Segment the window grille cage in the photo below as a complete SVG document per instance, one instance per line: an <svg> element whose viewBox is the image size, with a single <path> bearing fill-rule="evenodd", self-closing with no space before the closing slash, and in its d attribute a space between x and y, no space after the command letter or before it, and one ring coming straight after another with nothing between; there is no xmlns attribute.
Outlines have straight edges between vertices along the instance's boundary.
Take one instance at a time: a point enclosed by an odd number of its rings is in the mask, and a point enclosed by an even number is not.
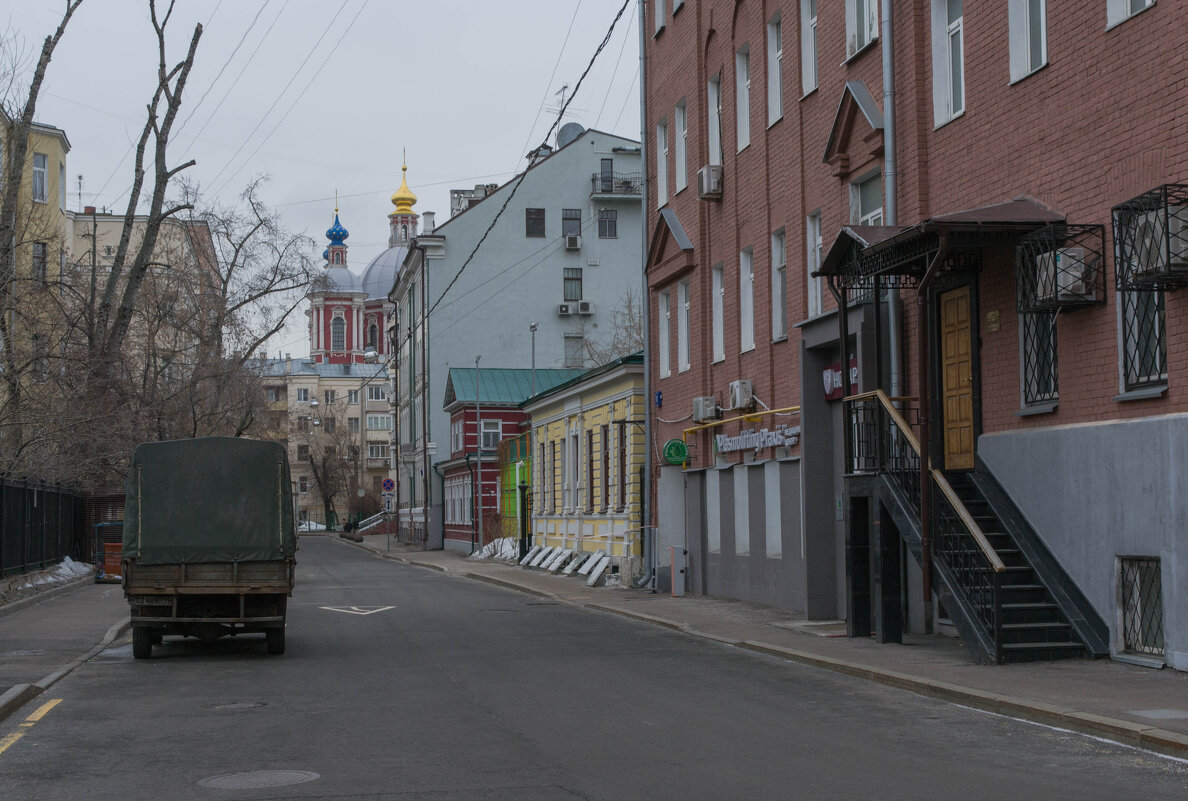
<svg viewBox="0 0 1188 801"><path fill-rule="evenodd" d="M1058 363L1056 330L1057 312L1034 312L1022 314L1024 401L1025 405L1051 402L1058 400Z"/></svg>
<svg viewBox="0 0 1188 801"><path fill-rule="evenodd" d="M1024 313L1080 308L1104 303L1104 226L1059 223L1046 226L1023 237L1016 249L1017 311Z"/></svg>
<svg viewBox="0 0 1188 801"><path fill-rule="evenodd" d="M1124 557L1120 559L1121 583L1121 594L1120 603L1123 621L1123 635L1124 647L1128 652L1164 656L1163 612L1160 559L1151 557Z"/></svg>
<svg viewBox="0 0 1188 801"><path fill-rule="evenodd" d="M1116 250L1115 282L1118 291L1166 290L1188 285L1188 184L1166 184L1112 208L1113 231Z"/></svg>

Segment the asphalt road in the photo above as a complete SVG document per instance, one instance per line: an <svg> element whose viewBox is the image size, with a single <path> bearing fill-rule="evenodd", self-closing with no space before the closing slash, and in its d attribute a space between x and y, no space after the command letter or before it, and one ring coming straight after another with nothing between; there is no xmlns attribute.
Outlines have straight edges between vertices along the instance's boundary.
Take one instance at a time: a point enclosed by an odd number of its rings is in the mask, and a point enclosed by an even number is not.
<svg viewBox="0 0 1188 801"><path fill-rule="evenodd" d="M1188 764L1099 741L978 712L630 621L380 559L329 538L303 538L284 656L267 656L262 635L204 643L168 639L150 660L134 660L126 640L92 660L0 726L0 799L348 799L562 801L566 799L963 799L1182 799L1188 796Z"/></svg>

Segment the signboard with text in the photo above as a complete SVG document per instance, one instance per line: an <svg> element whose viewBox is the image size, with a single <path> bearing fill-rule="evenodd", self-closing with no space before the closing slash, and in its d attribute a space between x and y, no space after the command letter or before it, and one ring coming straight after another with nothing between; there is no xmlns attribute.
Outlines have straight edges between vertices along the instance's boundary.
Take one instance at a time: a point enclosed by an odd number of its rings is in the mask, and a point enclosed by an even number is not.
<svg viewBox="0 0 1188 801"><path fill-rule="evenodd" d="M823 381L826 400L839 400L845 397L845 389L840 361L828 366L823 372ZM852 392L858 385L858 370L856 358L850 358L850 383Z"/></svg>

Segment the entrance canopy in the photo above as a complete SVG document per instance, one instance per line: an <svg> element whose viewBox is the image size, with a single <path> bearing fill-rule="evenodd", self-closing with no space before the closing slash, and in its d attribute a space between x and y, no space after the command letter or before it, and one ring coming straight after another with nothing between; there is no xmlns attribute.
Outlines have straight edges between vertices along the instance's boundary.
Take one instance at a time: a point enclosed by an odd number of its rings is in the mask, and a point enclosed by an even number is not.
<svg viewBox="0 0 1188 801"><path fill-rule="evenodd" d="M1065 217L1031 198L1019 198L1010 201L936 216L912 226L868 226L852 225L842 227L815 275L828 277L844 289L872 289L876 282L883 287L915 287L919 285L940 249L943 236L947 242L944 256L936 268L937 273L977 272L981 267L981 250L986 246L1014 243L1020 235L1044 226L1064 221Z"/></svg>

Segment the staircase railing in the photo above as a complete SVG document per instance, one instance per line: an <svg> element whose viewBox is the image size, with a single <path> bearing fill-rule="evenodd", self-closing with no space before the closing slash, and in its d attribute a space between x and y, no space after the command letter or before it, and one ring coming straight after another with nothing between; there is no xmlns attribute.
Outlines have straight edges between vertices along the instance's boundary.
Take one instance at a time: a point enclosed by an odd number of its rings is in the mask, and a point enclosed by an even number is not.
<svg viewBox="0 0 1188 801"><path fill-rule="evenodd" d="M959 589L967 611L993 648L996 661L1001 661L1002 583L1005 565L946 478L938 469L928 467L933 491L929 493L931 510L931 551L933 559ZM880 390L845 398L847 427L845 441L847 475L881 474L893 485L918 522L921 518L921 446L903 413L913 414L915 398L891 398ZM896 402L904 406L904 413L895 407Z"/></svg>
<svg viewBox="0 0 1188 801"><path fill-rule="evenodd" d="M382 522L385 518L385 512L379 512L372 516L361 521L360 522L358 528L359 532L369 529Z"/></svg>

